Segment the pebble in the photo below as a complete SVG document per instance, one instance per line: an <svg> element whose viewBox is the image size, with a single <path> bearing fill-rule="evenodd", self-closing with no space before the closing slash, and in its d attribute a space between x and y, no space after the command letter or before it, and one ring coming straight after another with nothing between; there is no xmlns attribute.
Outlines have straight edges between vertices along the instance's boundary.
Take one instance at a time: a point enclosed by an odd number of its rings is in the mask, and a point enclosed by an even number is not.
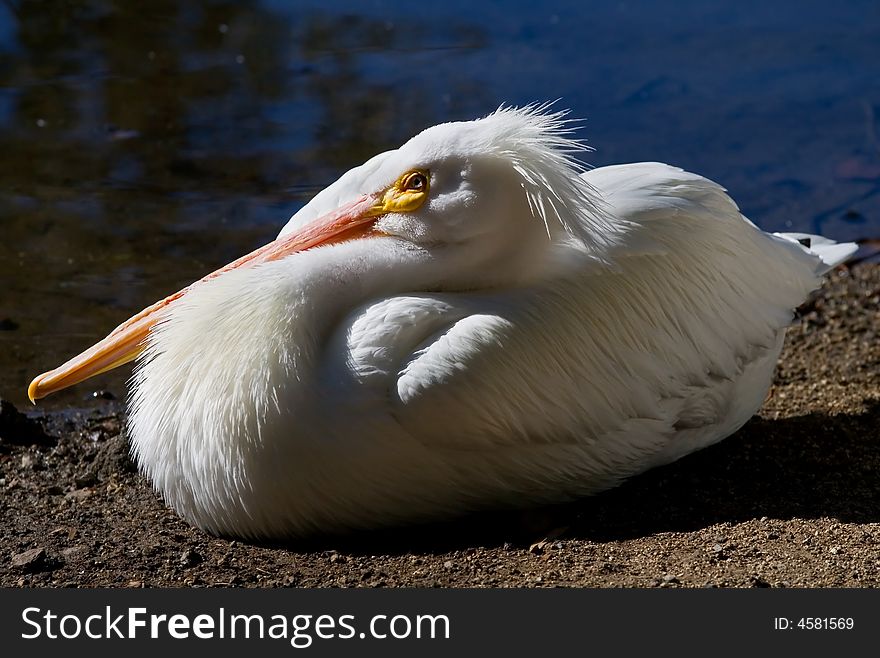
<svg viewBox="0 0 880 658"><path fill-rule="evenodd" d="M74 559L87 553L88 549L84 546L80 545L69 547L62 550L61 552L64 557L70 559Z"/></svg>
<svg viewBox="0 0 880 658"><path fill-rule="evenodd" d="M80 502L91 496L93 492L92 489L84 488L69 492L65 495L65 499L72 501Z"/></svg>
<svg viewBox="0 0 880 658"><path fill-rule="evenodd" d="M529 552L535 554L539 554L543 553L545 549L550 543L547 539L543 539L534 543L529 546Z"/></svg>
<svg viewBox="0 0 880 658"><path fill-rule="evenodd" d="M11 561L13 567L30 571L35 571L40 569L45 566L46 556L45 548L39 547L24 551L13 556Z"/></svg>
<svg viewBox="0 0 880 658"><path fill-rule="evenodd" d="M181 565L188 568L193 567L201 563L203 559L201 555L192 549L187 549L181 554L180 561Z"/></svg>

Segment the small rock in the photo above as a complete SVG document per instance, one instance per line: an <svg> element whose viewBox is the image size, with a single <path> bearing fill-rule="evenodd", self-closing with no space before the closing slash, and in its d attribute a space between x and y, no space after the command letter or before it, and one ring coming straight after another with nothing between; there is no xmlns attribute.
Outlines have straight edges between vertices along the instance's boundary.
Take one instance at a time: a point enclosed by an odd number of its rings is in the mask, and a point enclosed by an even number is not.
<svg viewBox="0 0 880 658"><path fill-rule="evenodd" d="M64 493L63 487L56 485L50 485L46 490L47 495L60 495Z"/></svg>
<svg viewBox="0 0 880 658"><path fill-rule="evenodd" d="M188 549L181 554L180 564L186 568L193 567L201 563L203 559L201 555L192 549Z"/></svg>
<svg viewBox="0 0 880 658"><path fill-rule="evenodd" d="M80 545L69 547L62 550L61 553L66 559L75 559L86 554L88 549L84 546Z"/></svg>
<svg viewBox="0 0 880 658"><path fill-rule="evenodd" d="M453 568L453 562L449 560L448 560L444 562L443 567L448 570Z"/></svg>
<svg viewBox="0 0 880 658"><path fill-rule="evenodd" d="M712 546L712 551L716 553L721 553L723 550L723 546L719 543L717 543Z"/></svg>
<svg viewBox="0 0 880 658"><path fill-rule="evenodd" d="M679 583L679 579L676 576L668 574L662 577L663 584L664 583L671 584L675 584Z"/></svg>
<svg viewBox="0 0 880 658"><path fill-rule="evenodd" d="M833 555L837 555L841 550L840 546L832 546L829 550L829 552Z"/></svg>
<svg viewBox="0 0 880 658"><path fill-rule="evenodd" d="M46 565L46 559L47 555L45 549L38 547L17 554L13 556L11 561L13 567L27 571L41 571Z"/></svg>
<svg viewBox="0 0 880 658"><path fill-rule="evenodd" d="M93 494L93 490L88 488L84 488L69 492L65 495L65 499L71 501L80 502L88 498Z"/></svg>

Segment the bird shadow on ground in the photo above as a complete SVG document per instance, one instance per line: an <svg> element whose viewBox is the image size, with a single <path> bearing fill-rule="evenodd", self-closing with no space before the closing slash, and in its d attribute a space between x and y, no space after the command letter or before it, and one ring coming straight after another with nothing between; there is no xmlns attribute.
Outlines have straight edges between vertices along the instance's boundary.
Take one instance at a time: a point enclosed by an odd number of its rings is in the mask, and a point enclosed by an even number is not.
<svg viewBox="0 0 880 658"><path fill-rule="evenodd" d="M735 523L763 517L779 519L831 517L843 522L880 522L880 400L867 401L865 413L830 415L817 413L774 420L754 416L738 433L714 446L634 478L615 489L571 503L529 510L471 514L459 520L363 533L348 537L326 538L316 543L283 546L294 551L332 549L358 554L442 553L476 546L527 545L548 536L602 542L637 538L664 532L690 532L724 522Z"/></svg>

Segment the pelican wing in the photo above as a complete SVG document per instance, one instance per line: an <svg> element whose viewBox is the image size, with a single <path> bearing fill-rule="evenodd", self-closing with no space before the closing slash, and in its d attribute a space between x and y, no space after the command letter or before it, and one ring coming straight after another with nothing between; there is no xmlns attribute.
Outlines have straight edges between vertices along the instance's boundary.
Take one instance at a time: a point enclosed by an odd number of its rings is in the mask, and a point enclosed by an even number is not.
<svg viewBox="0 0 880 658"><path fill-rule="evenodd" d="M746 220L720 186L693 174L655 162L595 169L584 176L599 192L622 231L607 268L588 265L534 288L495 294L436 295L434 299L448 314L444 323L435 316L416 347L402 356L389 388L393 416L413 435L439 449L507 449L537 459L563 445L566 450L586 451L598 465L618 464L608 471L626 472L619 464L635 464L633 471L675 458L727 436L745 422L760 405L770 382L784 332L794 309L817 284L822 261L795 242L768 235Z"/></svg>

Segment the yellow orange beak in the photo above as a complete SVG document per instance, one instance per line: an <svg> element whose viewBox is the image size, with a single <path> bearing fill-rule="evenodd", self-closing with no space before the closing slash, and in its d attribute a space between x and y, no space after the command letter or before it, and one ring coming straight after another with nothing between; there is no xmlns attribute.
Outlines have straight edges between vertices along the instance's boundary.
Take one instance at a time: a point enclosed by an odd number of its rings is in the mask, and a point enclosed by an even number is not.
<svg viewBox="0 0 880 658"><path fill-rule="evenodd" d="M368 195L346 204L282 238L277 239L204 277L195 283L155 303L121 324L102 340L57 368L36 377L28 386L28 397L33 402L48 395L134 360L144 350L150 329L163 319L165 309L173 302L184 295L193 287L231 270L276 260L310 248L365 236L370 232L377 217L389 211L386 199Z"/></svg>

